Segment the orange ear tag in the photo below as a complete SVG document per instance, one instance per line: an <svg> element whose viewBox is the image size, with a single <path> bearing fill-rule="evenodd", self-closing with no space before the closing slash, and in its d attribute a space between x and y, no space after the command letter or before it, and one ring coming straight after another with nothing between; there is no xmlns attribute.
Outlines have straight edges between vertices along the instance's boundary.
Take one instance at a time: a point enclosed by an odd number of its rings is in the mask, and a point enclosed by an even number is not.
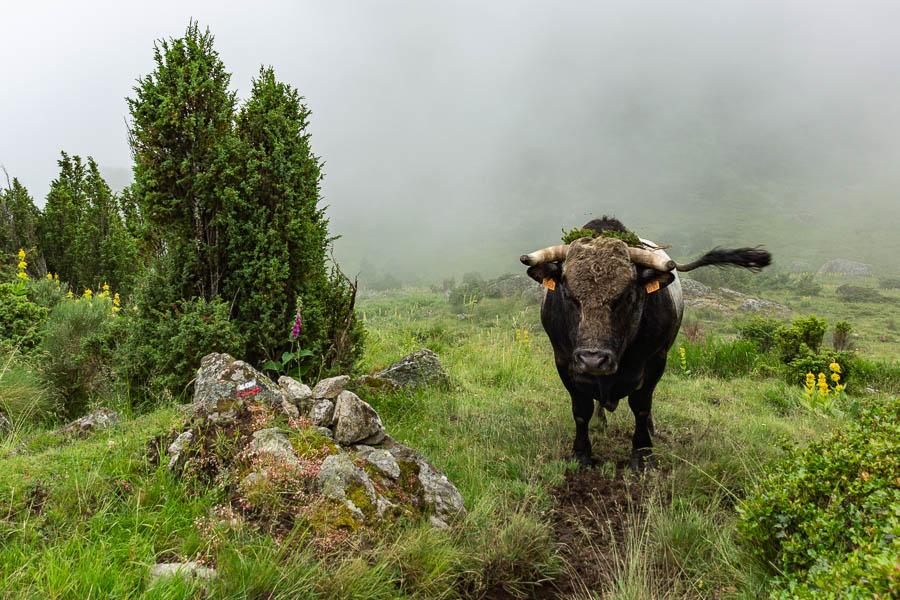
<svg viewBox="0 0 900 600"><path fill-rule="evenodd" d="M550 278L543 278L542 285L546 288L551 291L555 290L556 283L554 279Z"/></svg>
<svg viewBox="0 0 900 600"><path fill-rule="evenodd" d="M659 280L654 280L654 281L647 283L645 287L648 294L658 291L660 288L660 284Z"/></svg>

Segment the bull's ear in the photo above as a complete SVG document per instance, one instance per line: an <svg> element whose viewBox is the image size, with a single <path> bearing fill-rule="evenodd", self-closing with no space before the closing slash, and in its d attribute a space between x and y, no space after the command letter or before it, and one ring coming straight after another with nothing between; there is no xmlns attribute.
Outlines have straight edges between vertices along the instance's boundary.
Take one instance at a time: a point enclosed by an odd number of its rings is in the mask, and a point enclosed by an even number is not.
<svg viewBox="0 0 900 600"><path fill-rule="evenodd" d="M527 275L539 283L550 289L554 289L559 282L561 277L562 271L561 263L555 262L549 262L540 264L530 267L527 271Z"/></svg>
<svg viewBox="0 0 900 600"><path fill-rule="evenodd" d="M670 272L665 272L647 268L638 268L638 284L648 293L653 293L665 288L675 280L675 275Z"/></svg>

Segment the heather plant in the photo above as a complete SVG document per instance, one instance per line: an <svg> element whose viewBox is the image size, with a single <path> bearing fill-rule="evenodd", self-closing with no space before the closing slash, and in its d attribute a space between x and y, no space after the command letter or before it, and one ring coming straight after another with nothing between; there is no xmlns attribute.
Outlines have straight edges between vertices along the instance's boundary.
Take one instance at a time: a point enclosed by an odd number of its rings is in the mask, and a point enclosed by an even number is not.
<svg viewBox="0 0 900 600"><path fill-rule="evenodd" d="M864 406L859 418L823 441L814 442L804 449L795 448L783 459L776 463L750 494L741 507L740 533L748 549L774 576L774 598L889 598L900 583L896 566L900 560L900 478L900 401L876 401Z"/></svg>

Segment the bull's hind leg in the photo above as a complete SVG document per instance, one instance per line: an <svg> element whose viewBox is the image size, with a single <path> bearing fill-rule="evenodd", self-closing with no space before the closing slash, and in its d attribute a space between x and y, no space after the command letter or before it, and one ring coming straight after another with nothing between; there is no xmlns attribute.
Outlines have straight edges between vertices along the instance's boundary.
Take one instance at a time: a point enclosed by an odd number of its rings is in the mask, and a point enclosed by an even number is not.
<svg viewBox="0 0 900 600"><path fill-rule="evenodd" d="M633 437L633 448L630 460L630 468L635 471L648 467L653 468L657 467L657 461L653 453L651 435L654 431L651 413L652 407L652 396L656 386L665 368L666 356L662 354L649 360L645 368L643 386L629 395L629 405L635 417L635 429Z"/></svg>

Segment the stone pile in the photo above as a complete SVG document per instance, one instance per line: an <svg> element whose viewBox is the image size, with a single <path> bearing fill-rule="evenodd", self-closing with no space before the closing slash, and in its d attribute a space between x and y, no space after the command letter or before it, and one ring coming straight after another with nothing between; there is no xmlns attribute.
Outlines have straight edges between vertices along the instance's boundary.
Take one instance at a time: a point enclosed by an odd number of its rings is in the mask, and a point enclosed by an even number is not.
<svg viewBox="0 0 900 600"><path fill-rule="evenodd" d="M247 411L259 406L287 416L293 426L308 427L311 435L320 437L317 448L325 448L326 457L314 465L316 489L321 495L342 507L351 518L362 524L406 514L428 515L435 526L444 527L466 514L463 499L456 487L420 453L397 442L389 436L379 415L368 403L346 388L351 381L347 375L321 380L312 388L283 375L276 383L245 362L224 354L210 354L203 358L196 380L191 429L180 433L168 447L169 465L172 469L182 468L197 443L197 432L234 423ZM265 427L252 432L245 451L290 466L309 463L308 457L291 443L291 431L276 427ZM239 483L244 489L258 486L267 475L260 469L244 475Z"/></svg>

